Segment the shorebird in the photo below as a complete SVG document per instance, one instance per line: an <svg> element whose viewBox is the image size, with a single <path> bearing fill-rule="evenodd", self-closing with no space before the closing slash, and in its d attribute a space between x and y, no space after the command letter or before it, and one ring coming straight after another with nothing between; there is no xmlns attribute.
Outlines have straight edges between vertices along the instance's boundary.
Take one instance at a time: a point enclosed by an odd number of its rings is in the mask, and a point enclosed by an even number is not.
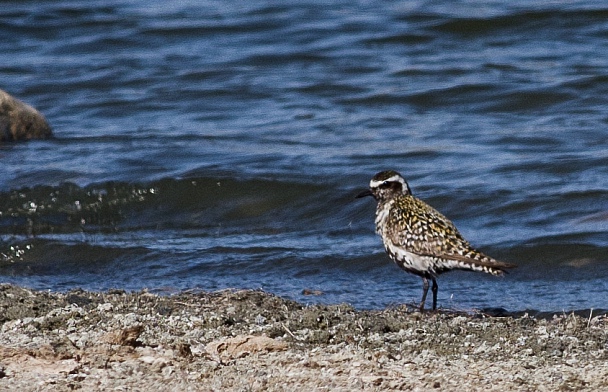
<svg viewBox="0 0 608 392"><path fill-rule="evenodd" d="M452 222L435 209L421 200L413 196L407 182L398 172L390 170L377 173L371 180L369 189L357 194L357 198L372 196L377 202L375 223L376 231L382 238L385 249L389 256L399 267L408 272L423 277L423 293L419 309L423 313L429 287L429 278L432 282L433 310L436 310L438 285L435 278L440 274L455 269L477 271L499 276L516 265L495 260L472 247L468 241L464 239Z"/></svg>

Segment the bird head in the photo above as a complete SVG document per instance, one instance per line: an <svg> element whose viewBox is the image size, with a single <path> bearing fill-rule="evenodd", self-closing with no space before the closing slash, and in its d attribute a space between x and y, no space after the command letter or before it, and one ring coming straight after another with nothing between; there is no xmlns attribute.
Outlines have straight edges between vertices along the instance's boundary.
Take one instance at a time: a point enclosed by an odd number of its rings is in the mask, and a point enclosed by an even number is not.
<svg viewBox="0 0 608 392"><path fill-rule="evenodd" d="M369 189L360 193L355 197L360 198L367 196L373 196L376 201L384 201L389 200L397 196L411 193L409 186L404 178L397 172L392 170L391 170L378 172L371 180Z"/></svg>

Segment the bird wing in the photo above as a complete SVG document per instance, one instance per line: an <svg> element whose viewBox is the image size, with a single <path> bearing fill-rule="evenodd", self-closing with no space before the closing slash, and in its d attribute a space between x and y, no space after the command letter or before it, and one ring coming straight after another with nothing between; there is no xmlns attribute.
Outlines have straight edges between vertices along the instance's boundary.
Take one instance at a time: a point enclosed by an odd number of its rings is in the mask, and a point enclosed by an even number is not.
<svg viewBox="0 0 608 392"><path fill-rule="evenodd" d="M423 256L434 257L495 268L512 268L516 266L498 261L474 249L469 242L465 240L453 223L439 212L427 204L412 196L401 198L394 206L388 218L393 220L393 227L399 228L388 235L392 243L405 248L411 252Z"/></svg>

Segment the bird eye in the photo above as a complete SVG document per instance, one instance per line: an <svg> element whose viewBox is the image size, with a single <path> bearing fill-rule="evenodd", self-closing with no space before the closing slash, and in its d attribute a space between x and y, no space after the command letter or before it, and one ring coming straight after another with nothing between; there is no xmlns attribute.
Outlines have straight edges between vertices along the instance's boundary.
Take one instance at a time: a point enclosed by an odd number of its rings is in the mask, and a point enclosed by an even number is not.
<svg viewBox="0 0 608 392"><path fill-rule="evenodd" d="M390 182L386 181L385 181L381 183L380 188L386 188L390 187Z"/></svg>

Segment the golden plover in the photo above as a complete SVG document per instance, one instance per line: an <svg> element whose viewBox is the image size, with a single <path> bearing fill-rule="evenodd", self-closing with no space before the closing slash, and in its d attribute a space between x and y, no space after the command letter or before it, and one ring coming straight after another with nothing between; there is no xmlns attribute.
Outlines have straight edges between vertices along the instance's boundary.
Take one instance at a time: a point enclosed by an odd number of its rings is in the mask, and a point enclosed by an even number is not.
<svg viewBox="0 0 608 392"><path fill-rule="evenodd" d="M508 269L516 267L516 265L498 261L476 250L465 240L451 221L432 207L412 195L409 186L403 177L394 170L378 172L370 181L370 188L358 194L357 198L372 196L378 202L375 221L376 231L382 238L386 252L395 263L404 270L422 277L423 281L423 293L419 311L423 312L429 286L428 280L432 280L433 310L436 310L438 285L435 278L440 274L455 269L485 272L494 275L501 275Z"/></svg>

